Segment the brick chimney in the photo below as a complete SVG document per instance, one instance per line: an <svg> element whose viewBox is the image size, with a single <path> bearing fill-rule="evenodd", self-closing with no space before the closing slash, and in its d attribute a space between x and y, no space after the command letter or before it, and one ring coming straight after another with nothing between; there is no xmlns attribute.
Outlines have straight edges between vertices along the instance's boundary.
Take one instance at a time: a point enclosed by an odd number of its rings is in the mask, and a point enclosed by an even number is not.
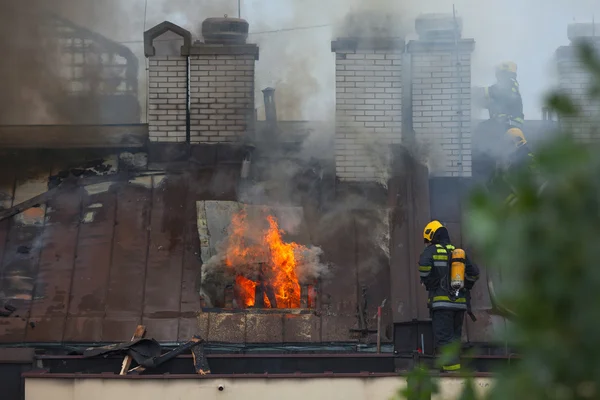
<svg viewBox="0 0 600 400"><path fill-rule="evenodd" d="M386 179L386 169L389 165L390 145L400 143L402 138L401 128L402 122L402 61L405 45L404 39L390 38L340 38L332 42L332 51L336 53L336 119L335 140L336 174L341 181L379 181Z"/></svg>
<svg viewBox="0 0 600 400"><path fill-rule="evenodd" d="M255 63L259 54L258 45L245 43L249 27L246 21L234 18L210 18L203 23L204 42L195 42L190 49L190 143L222 143L239 142L254 135L254 89Z"/></svg>
<svg viewBox="0 0 600 400"><path fill-rule="evenodd" d="M471 176L471 57L475 43L473 39L461 39L461 19L454 19L452 15L438 14L424 14L416 19L415 27L420 39L408 42L407 50L411 57L412 85L412 122L417 141L432 144L430 157L438 160L441 164L431 174L441 176Z"/></svg>
<svg viewBox="0 0 600 400"><path fill-rule="evenodd" d="M189 49L191 45L191 33L184 29L170 22L166 21L144 32L144 45L145 55L149 59L148 80L148 118L149 140L155 142L186 142L187 120L188 59ZM184 43L180 50L180 55L174 56L157 56L153 43L154 39L163 34L170 31L178 35L183 39Z"/></svg>
<svg viewBox="0 0 600 400"><path fill-rule="evenodd" d="M600 25L589 23L576 23L568 25L568 37L571 41L571 45L559 47L556 52L556 58L560 89L582 107L582 113L588 117L600 116L600 103L591 101L586 92L590 86L591 74L584 69L578 58L576 44L582 41L586 41L593 44L597 51L600 52ZM559 122L566 129L573 133L575 140L586 143L600 143L600 130L589 121L583 121L579 118L562 118Z"/></svg>

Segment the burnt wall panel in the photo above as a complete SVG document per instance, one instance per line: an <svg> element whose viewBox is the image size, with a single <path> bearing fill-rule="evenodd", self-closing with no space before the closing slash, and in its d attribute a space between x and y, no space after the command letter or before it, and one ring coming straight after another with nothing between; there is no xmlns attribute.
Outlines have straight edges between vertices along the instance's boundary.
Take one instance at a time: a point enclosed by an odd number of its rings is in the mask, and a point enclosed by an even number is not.
<svg viewBox="0 0 600 400"><path fill-rule="evenodd" d="M150 238L148 252L147 270L145 284L145 293L143 323L153 329L148 328L149 335L159 340L175 340L177 336L177 329L181 308L181 286L184 246L183 240L185 223L184 216L187 187L187 179L177 175L169 175L165 178L153 177L152 207L150 227ZM174 323L174 336L170 336L173 330Z"/></svg>
<svg viewBox="0 0 600 400"><path fill-rule="evenodd" d="M200 310L200 302L199 293L201 260L200 255L200 244L198 235L196 201L204 199L206 187L210 179L210 173L191 171L188 177L188 191L186 199L185 208L184 245L182 278L181 281L181 315L179 333L179 340L186 340L198 330L196 313Z"/></svg>
<svg viewBox="0 0 600 400"><path fill-rule="evenodd" d="M390 200L394 208L392 220L391 275L392 310L394 322L407 322L415 319L424 320L429 318L429 312L427 308L427 293L421 285L418 270L418 260L423 248L423 241L422 234L423 228L430 220L429 185L427 168L417 162L406 150L399 148L395 153L394 177L390 184Z"/></svg>
<svg viewBox="0 0 600 400"><path fill-rule="evenodd" d="M102 320L105 314L105 309L111 262L116 209L116 193L109 188L110 185L86 186L87 195L83 200L81 221L71 293L65 336L65 341L101 341L102 327Z"/></svg>
<svg viewBox="0 0 600 400"><path fill-rule="evenodd" d="M358 260L357 258L359 301L366 299L366 324L369 329L377 329L377 321L376 316L378 307L385 299L386 304L382 310L382 327L384 331L382 341L393 339L385 336L385 328L388 324L391 328L390 287L390 272L389 259L384 250L389 247L389 238L386 234L389 229L387 217L387 210L366 210L357 213L356 217Z"/></svg>
<svg viewBox="0 0 600 400"><path fill-rule="evenodd" d="M31 341L62 341L63 333L74 269L75 255L79 230L82 189L75 189L60 193L47 203L48 210L44 234L45 242L40 257L39 270L36 278L34 299L31 308L29 323L26 340Z"/></svg>
<svg viewBox="0 0 600 400"><path fill-rule="evenodd" d="M143 177L132 183L125 184L118 188L117 195L117 207L111 268L106 303L106 318L104 322L103 340L125 341L130 339L136 327L141 321L144 296L144 283L146 272L146 262L148 243L148 232L151 203L151 197L152 177Z"/></svg>
<svg viewBox="0 0 600 400"><path fill-rule="evenodd" d="M429 181L431 215L432 219L440 220L443 223L453 222L458 223L461 221L462 199L462 193L464 186L461 178L455 177L431 177Z"/></svg>
<svg viewBox="0 0 600 400"><path fill-rule="evenodd" d="M2 172L0 190L0 207L6 209L11 207L13 202L15 179L14 174L10 171ZM5 219L0 222L0 260L2 260L4 254L11 225L11 219Z"/></svg>
<svg viewBox="0 0 600 400"><path fill-rule="evenodd" d="M28 319L35 281L39 265L39 256L44 244L44 226L46 210L46 204L41 204L30 208L12 217L6 246L2 261L2 278L0 291L4 294L5 299L18 309L12 314ZM22 177L16 181L13 201L13 205L19 204L30 198L46 191L49 172L43 173L31 169L23 173Z"/></svg>
<svg viewBox="0 0 600 400"><path fill-rule="evenodd" d="M321 221L320 238L320 243L324 252L324 261L332 263L331 276L323 280L321 288L322 320L322 341L346 341L350 340L349 328L358 328L357 319L357 264L358 254L356 245L357 241L356 223L353 216L332 215L330 219L326 218Z"/></svg>

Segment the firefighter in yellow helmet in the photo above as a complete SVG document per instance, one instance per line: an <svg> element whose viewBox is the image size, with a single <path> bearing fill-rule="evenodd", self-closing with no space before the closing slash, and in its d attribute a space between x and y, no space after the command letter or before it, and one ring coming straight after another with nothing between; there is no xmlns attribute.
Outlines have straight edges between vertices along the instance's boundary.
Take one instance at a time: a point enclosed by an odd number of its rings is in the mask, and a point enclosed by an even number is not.
<svg viewBox="0 0 600 400"><path fill-rule="evenodd" d="M494 190L501 190L500 195L505 196L505 204L510 205L514 203L517 199L517 194L510 182L510 177L518 168L527 166L535 171L536 167L535 158L521 129L517 128L512 128L507 131L505 139L506 148L508 149L508 155L505 159L502 167L498 168L495 176L491 179L490 183L494 185Z"/></svg>
<svg viewBox="0 0 600 400"><path fill-rule="evenodd" d="M496 76L497 82L493 85L484 89L487 106L490 114L490 119L503 125L508 125L505 131L512 126L521 128L524 122L523 104L517 79L517 65L513 62L504 62L496 66Z"/></svg>
<svg viewBox="0 0 600 400"><path fill-rule="evenodd" d="M522 130L518 128L512 128L507 131L507 138L510 143L510 145L513 149L509 157L509 168L527 164L532 165L534 161L534 157L530 147L527 142L524 135Z"/></svg>
<svg viewBox="0 0 600 400"><path fill-rule="evenodd" d="M455 246L451 244L448 230L439 221L435 220L427 224L423 231L423 235L426 246L419 259L419 272L421 282L428 292L428 305L431 315L435 349L437 354L446 346L461 340L464 315L466 311L474 318L470 312L469 293L479 276L479 268L471 262L464 252L464 287L455 290L450 274L453 261L453 254L457 254ZM455 371L460 370L460 359L455 359L442 366L442 371Z"/></svg>

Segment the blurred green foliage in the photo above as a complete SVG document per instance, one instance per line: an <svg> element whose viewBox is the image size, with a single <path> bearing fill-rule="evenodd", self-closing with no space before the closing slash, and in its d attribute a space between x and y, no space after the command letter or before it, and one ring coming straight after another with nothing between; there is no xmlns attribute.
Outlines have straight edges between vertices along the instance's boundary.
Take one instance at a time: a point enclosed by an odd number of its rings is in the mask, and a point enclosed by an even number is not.
<svg viewBox="0 0 600 400"><path fill-rule="evenodd" d="M496 288L499 300L515 313L506 339L519 350L522 360L497 374L496 383L488 393L485 399L555 399L559 400L600 399L600 151L597 147L575 143L570 132L565 131L536 150L537 171L523 168L511 174L510 180L518 195L518 201L510 206L505 205L505 196L481 190L474 192L466 220L469 240L483 258L476 261L488 269L502 269L502 288ZM589 44L579 44L578 49L580 60L594 78L588 89L589 101L600 101L600 58ZM546 105L560 117L589 118L573 100L559 93L550 95ZM432 385L413 385L401 395L411 399L430 398ZM471 380L467 380L461 400L477 399ZM411 379L425 380L423 368L411 373ZM541 182L546 183L540 192ZM415 391L422 393L415 398Z"/></svg>

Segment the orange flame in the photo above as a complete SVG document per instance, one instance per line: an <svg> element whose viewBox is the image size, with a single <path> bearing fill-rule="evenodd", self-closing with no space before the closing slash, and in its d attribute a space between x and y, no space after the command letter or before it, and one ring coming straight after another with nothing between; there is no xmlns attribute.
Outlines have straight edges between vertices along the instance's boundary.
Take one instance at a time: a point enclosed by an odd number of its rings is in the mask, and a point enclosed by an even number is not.
<svg viewBox="0 0 600 400"><path fill-rule="evenodd" d="M226 249L225 266L234 267L257 265L261 262L262 268L261 274L264 285L272 289L275 299L277 308L300 308L300 286L297 274L297 268L296 251L305 248L303 246L293 242L286 242L281 238L284 232L280 229L276 218L271 215L267 216L268 227L264 233L255 235L261 228L249 225L246 212L243 210L233 215ZM255 297L257 283L253 280L257 277L237 275L236 280L236 298L239 306L248 307L254 306L256 302ZM270 309L271 303L265 292L264 297L264 306ZM256 240L251 240L253 232Z"/></svg>
<svg viewBox="0 0 600 400"><path fill-rule="evenodd" d="M251 307L255 305L255 293L256 283L240 275L236 276L236 299L243 303L244 307Z"/></svg>

